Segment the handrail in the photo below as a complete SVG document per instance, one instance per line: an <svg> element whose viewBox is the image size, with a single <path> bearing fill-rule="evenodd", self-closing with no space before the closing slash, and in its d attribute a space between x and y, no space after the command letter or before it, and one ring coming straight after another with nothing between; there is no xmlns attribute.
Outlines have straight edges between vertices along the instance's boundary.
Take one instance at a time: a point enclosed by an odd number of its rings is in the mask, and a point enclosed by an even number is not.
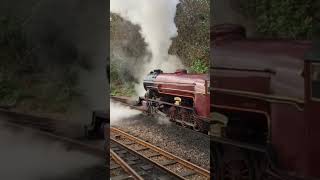
<svg viewBox="0 0 320 180"><path fill-rule="evenodd" d="M239 71L254 72L265 73L276 74L276 72L272 70L268 69L244 69L238 68L222 67L210 67L210 69L225 70L230 70Z"/></svg>

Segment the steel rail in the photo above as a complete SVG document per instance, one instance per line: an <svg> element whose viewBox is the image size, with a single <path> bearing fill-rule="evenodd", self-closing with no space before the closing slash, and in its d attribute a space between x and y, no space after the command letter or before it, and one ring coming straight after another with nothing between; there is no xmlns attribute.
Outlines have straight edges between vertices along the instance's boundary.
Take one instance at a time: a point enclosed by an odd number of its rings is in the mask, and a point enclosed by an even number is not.
<svg viewBox="0 0 320 180"><path fill-rule="evenodd" d="M129 140L133 141L133 142L150 149L169 159L176 161L179 164L188 169L193 171L199 175L203 176L207 179L210 179L210 173L209 171L198 166L179 157L163 150L158 147L151 144L135 137L121 130L112 127L111 130L110 128L112 134L113 133L116 135L120 135ZM135 151L139 154L149 160L153 162L163 169L170 172L177 177L181 179L185 179L187 178L183 177L169 169L149 158L145 156L141 153L137 151ZM129 149L131 148L127 145L125 144L120 142L116 139L110 137L111 140L115 141L125 147Z"/></svg>
<svg viewBox="0 0 320 180"><path fill-rule="evenodd" d="M148 162L153 165L156 169L159 169L165 172L165 173L169 173L166 175L169 177L174 177L178 179L184 179L183 177L170 171L164 167L160 164L154 161L150 160L151 159L142 154L138 152L138 151L128 147L124 144L120 142L115 140L112 138L110 138L110 143L115 144L118 146L116 147L120 147L124 149L131 154L133 154L137 156L141 159Z"/></svg>
<svg viewBox="0 0 320 180"><path fill-rule="evenodd" d="M110 148L110 154L113 160L117 162L123 169L135 179L138 180L143 180L143 178L134 170L120 157L112 150Z"/></svg>

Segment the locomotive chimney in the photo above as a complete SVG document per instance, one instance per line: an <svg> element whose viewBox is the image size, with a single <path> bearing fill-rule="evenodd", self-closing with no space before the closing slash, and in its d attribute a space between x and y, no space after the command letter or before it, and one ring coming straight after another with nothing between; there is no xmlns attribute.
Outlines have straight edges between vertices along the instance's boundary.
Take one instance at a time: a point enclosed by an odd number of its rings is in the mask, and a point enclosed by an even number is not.
<svg viewBox="0 0 320 180"><path fill-rule="evenodd" d="M163 71L159 69L154 69L156 70L151 71L151 74L159 74L163 73Z"/></svg>

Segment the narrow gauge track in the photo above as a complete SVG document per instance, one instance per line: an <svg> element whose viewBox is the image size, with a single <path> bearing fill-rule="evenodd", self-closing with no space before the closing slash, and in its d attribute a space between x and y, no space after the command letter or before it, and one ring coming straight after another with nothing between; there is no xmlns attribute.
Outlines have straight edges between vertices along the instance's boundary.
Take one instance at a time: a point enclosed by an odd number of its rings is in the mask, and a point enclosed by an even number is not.
<svg viewBox="0 0 320 180"><path fill-rule="evenodd" d="M142 180L143 178L134 170L120 157L112 150L110 148L110 179L127 179Z"/></svg>
<svg viewBox="0 0 320 180"><path fill-rule="evenodd" d="M116 128L111 128L110 130L111 150L112 148L112 142L118 144L143 158L144 159L152 163L159 168L165 171L170 175L178 179L210 179L210 172L198 166L180 158L153 145Z"/></svg>
<svg viewBox="0 0 320 180"><path fill-rule="evenodd" d="M113 160L111 160L110 165L110 173L112 178L110 179L123 179L127 177L128 177L128 173L136 179L154 179L171 180L180 179L180 178L175 176L159 167L155 164L142 156L133 150L126 147L116 141L112 140L110 142L110 153L111 157L114 156ZM125 175L118 173L120 167L126 171ZM114 165L112 161L113 161L116 160L118 165ZM116 177L113 177L113 172L116 171ZM120 163L119 160L116 159L120 159Z"/></svg>

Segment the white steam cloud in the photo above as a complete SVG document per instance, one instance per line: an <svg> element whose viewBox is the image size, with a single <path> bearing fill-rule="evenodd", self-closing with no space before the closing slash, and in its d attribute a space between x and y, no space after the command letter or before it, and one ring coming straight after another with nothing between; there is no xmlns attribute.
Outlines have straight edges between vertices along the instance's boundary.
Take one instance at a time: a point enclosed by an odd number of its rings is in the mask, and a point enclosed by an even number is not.
<svg viewBox="0 0 320 180"><path fill-rule="evenodd" d="M115 102L112 100L110 100L110 124L112 125L116 125L125 124L133 122L138 119L130 119L130 121L125 121L129 118L142 114L142 112L137 110L131 109L130 107L122 105L121 103ZM169 125L170 123L170 118L158 115L157 115L152 119L157 123L161 125Z"/></svg>
<svg viewBox="0 0 320 180"><path fill-rule="evenodd" d="M110 0L110 9L112 13L115 13L134 24L140 26L140 33L147 45L147 49L152 55L150 61L146 62L141 69L139 76L138 74L140 84L136 85L136 91L139 96L144 95L144 90L142 84L143 79L151 70L156 69L161 69L166 72L172 72L179 68L184 67L179 58L173 55L168 54L169 49L172 43L172 39L178 35L176 26L174 20L176 12L176 6L180 3L179 0Z"/></svg>
<svg viewBox="0 0 320 180"><path fill-rule="evenodd" d="M103 161L97 157L76 151L68 151L63 145L58 142L50 141L43 139L29 131L13 131L9 130L4 126L0 124L0 160L1 158L0 167L0 179L20 180L22 179L26 180L47 179L58 179L66 175L81 171L87 168L103 163Z"/></svg>
<svg viewBox="0 0 320 180"><path fill-rule="evenodd" d="M141 112L137 110L134 110L126 106L122 105L119 103L117 103L112 100L110 100L110 124L113 125L114 125L127 118L141 114Z"/></svg>

